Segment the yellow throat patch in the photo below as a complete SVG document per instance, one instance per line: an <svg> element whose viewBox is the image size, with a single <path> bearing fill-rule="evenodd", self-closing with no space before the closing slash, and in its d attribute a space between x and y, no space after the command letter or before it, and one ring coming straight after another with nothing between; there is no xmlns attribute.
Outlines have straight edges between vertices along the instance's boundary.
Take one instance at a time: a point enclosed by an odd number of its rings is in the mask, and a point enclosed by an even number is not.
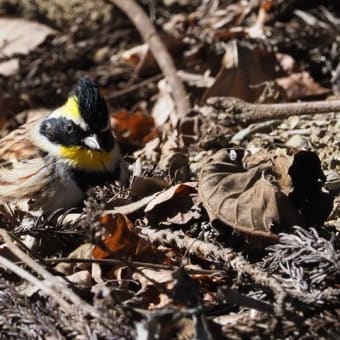
<svg viewBox="0 0 340 340"><path fill-rule="evenodd" d="M109 152L99 151L86 149L80 146L60 146L60 151L61 157L65 159L74 167L85 170L92 171L100 171L111 170L114 155L113 151Z"/></svg>

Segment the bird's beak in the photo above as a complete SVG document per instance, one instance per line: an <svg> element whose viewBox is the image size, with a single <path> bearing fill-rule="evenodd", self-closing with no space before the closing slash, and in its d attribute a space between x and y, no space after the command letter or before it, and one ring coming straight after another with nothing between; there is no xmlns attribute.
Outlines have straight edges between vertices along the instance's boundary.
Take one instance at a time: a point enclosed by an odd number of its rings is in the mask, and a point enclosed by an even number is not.
<svg viewBox="0 0 340 340"><path fill-rule="evenodd" d="M93 134L85 138L84 139L83 141L85 145L89 148L93 150L100 150L101 148L97 135Z"/></svg>

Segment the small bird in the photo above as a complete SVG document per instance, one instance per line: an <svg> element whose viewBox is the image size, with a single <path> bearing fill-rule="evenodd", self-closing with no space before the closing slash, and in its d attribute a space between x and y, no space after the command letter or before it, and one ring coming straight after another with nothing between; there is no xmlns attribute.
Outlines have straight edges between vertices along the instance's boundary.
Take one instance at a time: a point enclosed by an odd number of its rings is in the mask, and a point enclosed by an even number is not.
<svg viewBox="0 0 340 340"><path fill-rule="evenodd" d="M36 210L42 209L43 213L50 213L57 209L67 209L79 205L85 196L87 190L90 186L101 185L109 181L118 180L124 185L128 178L128 171L110 126L108 111L106 103L100 93L96 84L88 78L82 78L70 94L65 104L55 110L45 117L36 119L23 125L0 140L0 203L28 202L29 209Z"/></svg>

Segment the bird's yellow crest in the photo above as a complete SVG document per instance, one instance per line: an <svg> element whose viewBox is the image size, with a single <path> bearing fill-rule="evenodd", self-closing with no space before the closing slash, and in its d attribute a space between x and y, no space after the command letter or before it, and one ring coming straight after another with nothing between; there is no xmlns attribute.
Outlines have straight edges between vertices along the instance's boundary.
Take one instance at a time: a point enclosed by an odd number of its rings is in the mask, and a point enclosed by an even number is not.
<svg viewBox="0 0 340 340"><path fill-rule="evenodd" d="M74 121L78 121L82 119L81 116L77 99L75 96L72 96L67 99L66 103L62 106L60 111L60 115L65 117L68 118L73 118Z"/></svg>

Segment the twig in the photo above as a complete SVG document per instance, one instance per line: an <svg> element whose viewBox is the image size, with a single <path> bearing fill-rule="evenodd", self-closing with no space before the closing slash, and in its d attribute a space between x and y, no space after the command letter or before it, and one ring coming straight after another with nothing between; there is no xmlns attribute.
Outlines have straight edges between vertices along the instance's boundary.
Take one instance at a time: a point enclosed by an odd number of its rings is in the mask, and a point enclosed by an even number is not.
<svg viewBox="0 0 340 340"><path fill-rule="evenodd" d="M283 315L283 305L286 294L279 282L275 279L269 276L259 268L249 262L242 256L238 254L233 250L229 248L220 248L213 244L195 239L187 236L180 231L175 231L168 229L158 231L150 228L143 228L139 230L140 235L146 237L151 243L169 246L175 246L179 249L185 250L189 248L189 252L205 260L213 259L216 261L222 261L226 267L235 270L239 275L246 274L252 278L254 282L260 285L268 287L274 292L276 302L274 309L277 316Z"/></svg>
<svg viewBox="0 0 340 340"><path fill-rule="evenodd" d="M174 63L170 55L159 36L153 24L142 8L133 0L107 0L106 2L112 3L122 10L126 14L136 27L144 40L148 45L155 59L163 73L169 84L177 110L178 118L182 117L190 110L190 103L183 84L177 73Z"/></svg>
<svg viewBox="0 0 340 340"><path fill-rule="evenodd" d="M59 263L96 263L104 265L121 264L126 264L127 261L124 261L120 259L97 259L75 258L51 258L42 260L45 263L50 263L54 264ZM135 261L130 261L134 266L143 267L147 267L156 269L173 270L179 269L179 266L171 265L160 264ZM222 274L222 271L218 270L210 270L206 269L192 268L185 266L184 265L184 269L190 274L214 275Z"/></svg>
<svg viewBox="0 0 340 340"><path fill-rule="evenodd" d="M14 243L11 239L8 233L5 229L0 229L0 235L3 239L7 246L15 256L16 256L38 274L47 281L45 284L44 282L37 280L46 286L48 290L52 289L55 294L51 295L54 299L56 293L60 298L65 297L70 300L73 304L85 313L97 318L101 316L98 311L90 305L84 301L70 289L62 279L54 276L45 269L38 263L26 254L17 246Z"/></svg>
<svg viewBox="0 0 340 340"><path fill-rule="evenodd" d="M117 214L119 213L125 215L129 215L136 212L141 209L143 208L150 202L159 195L159 192L158 192L151 195L145 197L139 200L122 206L118 206L113 209L103 211L103 214ZM64 225L69 223L73 223L77 221L81 218L85 216L84 215L79 213L71 213L62 216L58 219L58 223L60 223L60 225Z"/></svg>
<svg viewBox="0 0 340 340"><path fill-rule="evenodd" d="M319 101L299 103L260 104L248 103L240 99L230 97L226 98L216 97L208 100L208 103L216 107L220 110L224 110L227 115L231 115L230 119L243 124L248 124L254 122L276 119L287 118L295 115L299 116L301 115L322 114L336 112L340 112L340 100L328 101Z"/></svg>
<svg viewBox="0 0 340 340"><path fill-rule="evenodd" d="M65 311L69 313L73 313L73 306L66 301L55 291L53 286L50 286L35 277L30 273L16 264L0 255L0 264L8 269L20 277L26 280L53 298Z"/></svg>

